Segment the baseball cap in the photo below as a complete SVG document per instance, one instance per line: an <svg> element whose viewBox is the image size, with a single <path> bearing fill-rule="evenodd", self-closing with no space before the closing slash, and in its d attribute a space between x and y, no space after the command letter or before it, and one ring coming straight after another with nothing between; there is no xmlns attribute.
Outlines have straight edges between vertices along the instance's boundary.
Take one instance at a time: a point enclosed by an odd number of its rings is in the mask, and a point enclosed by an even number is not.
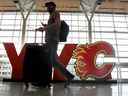
<svg viewBox="0 0 128 96"><path fill-rule="evenodd" d="M55 6L57 5L53 2L48 2L46 3L45 4L46 7L53 5L51 6Z"/></svg>

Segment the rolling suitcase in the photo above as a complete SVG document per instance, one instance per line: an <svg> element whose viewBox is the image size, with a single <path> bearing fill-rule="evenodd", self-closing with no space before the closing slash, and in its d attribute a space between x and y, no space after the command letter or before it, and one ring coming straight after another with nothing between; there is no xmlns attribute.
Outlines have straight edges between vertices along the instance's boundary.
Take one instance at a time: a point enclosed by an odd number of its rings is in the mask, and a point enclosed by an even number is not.
<svg viewBox="0 0 128 96"><path fill-rule="evenodd" d="M52 73L52 66L49 66L51 65L47 62L49 61L48 58L48 52L45 44L41 43L43 44L33 43L27 43L26 46L26 50L23 65L24 63L23 68L23 79L27 87L28 87L28 83L31 82L33 85L47 87L45 86L50 86L50 82ZM35 37L36 39L36 35L35 33Z"/></svg>

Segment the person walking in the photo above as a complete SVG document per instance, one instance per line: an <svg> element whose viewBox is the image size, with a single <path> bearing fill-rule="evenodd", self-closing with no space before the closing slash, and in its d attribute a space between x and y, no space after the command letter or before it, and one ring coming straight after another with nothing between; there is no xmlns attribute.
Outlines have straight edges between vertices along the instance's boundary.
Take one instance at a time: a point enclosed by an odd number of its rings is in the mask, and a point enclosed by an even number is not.
<svg viewBox="0 0 128 96"><path fill-rule="evenodd" d="M64 68L63 64L61 64L57 58L57 51L59 40L59 36L60 28L61 24L60 15L58 11L56 11L56 4L53 2L49 2L45 3L45 8L46 6L48 13L49 11L49 16L48 23L46 24L41 23L43 27L40 27L35 30L37 31L41 31L41 32L45 31L46 32L45 35L45 42L48 49L49 59L48 58L49 64L55 68L59 69L63 76L64 75L66 77L66 81L65 85L68 85L70 82L74 77L74 75L69 72L66 68Z"/></svg>

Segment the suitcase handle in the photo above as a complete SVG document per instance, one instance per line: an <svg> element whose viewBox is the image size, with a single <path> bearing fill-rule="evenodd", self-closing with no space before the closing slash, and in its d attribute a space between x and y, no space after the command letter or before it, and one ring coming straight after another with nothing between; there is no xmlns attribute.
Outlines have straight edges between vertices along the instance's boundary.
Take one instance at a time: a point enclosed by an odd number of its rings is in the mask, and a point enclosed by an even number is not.
<svg viewBox="0 0 128 96"><path fill-rule="evenodd" d="M35 30L35 36L34 43L36 43L37 35L37 30ZM43 31L42 33L42 37L41 40L42 38L41 43L43 43Z"/></svg>
<svg viewBox="0 0 128 96"><path fill-rule="evenodd" d="M36 43L36 40L37 35L36 31L37 33L36 29L35 32L34 43Z"/></svg>

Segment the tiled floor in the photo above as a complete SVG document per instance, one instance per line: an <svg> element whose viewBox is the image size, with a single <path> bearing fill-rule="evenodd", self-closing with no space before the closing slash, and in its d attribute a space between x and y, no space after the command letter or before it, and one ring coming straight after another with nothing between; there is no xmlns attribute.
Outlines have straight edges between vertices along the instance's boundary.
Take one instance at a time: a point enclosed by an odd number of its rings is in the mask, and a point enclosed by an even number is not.
<svg viewBox="0 0 128 96"><path fill-rule="evenodd" d="M89 84L85 83L74 83L70 84L67 88L64 88L64 84L62 83L58 83L52 84L51 88L39 88L32 86L30 86L27 90L25 87L23 83L9 82L0 82L0 96L128 96L128 85L127 83L121 84L109 84L111 83L105 84L93 84L87 83Z"/></svg>

